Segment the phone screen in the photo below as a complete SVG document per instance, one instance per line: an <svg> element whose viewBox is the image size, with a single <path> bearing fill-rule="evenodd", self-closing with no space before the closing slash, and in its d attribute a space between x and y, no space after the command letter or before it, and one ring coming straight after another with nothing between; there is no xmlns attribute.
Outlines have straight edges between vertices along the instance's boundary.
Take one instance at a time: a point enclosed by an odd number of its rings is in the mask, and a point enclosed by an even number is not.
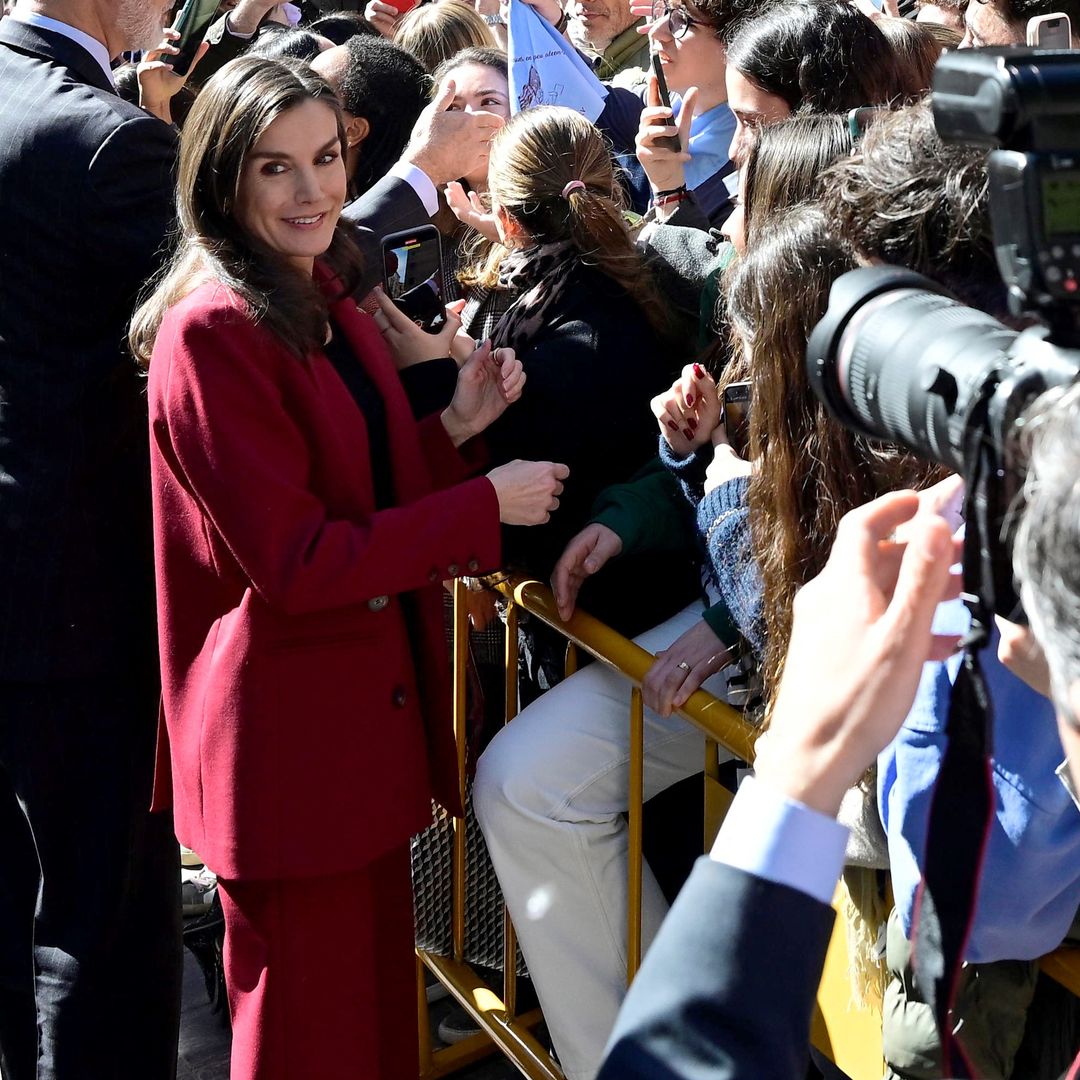
<svg viewBox="0 0 1080 1080"><path fill-rule="evenodd" d="M411 232L394 234L383 239L384 287L387 294L403 312L419 326L432 334L441 329L446 320L440 236L434 226L427 226Z"/></svg>
<svg viewBox="0 0 1080 1080"><path fill-rule="evenodd" d="M728 439L735 451L742 457L746 456L749 438L749 421L751 401L751 385L748 380L729 384L724 391L724 424Z"/></svg>
<svg viewBox="0 0 1080 1080"><path fill-rule="evenodd" d="M651 53L651 66L657 80L660 100L663 106L671 109L671 99L661 61L657 53ZM664 146L677 152L681 151L681 143L678 135L674 134L653 140L659 145ZM669 123L673 129L677 126L673 118Z"/></svg>
<svg viewBox="0 0 1080 1080"><path fill-rule="evenodd" d="M166 60L178 75L187 75L198 50L203 41L220 5L218 0L185 0L172 27L180 36L180 40L175 43L180 53Z"/></svg>

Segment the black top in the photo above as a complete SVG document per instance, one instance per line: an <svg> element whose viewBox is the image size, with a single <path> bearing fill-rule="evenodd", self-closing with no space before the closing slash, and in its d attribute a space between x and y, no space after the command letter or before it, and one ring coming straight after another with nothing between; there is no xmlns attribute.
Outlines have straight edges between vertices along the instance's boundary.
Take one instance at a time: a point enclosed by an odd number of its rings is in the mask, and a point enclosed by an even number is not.
<svg viewBox="0 0 1080 1080"><path fill-rule="evenodd" d="M325 353L364 416L369 442L369 450L376 507L381 509L393 506L395 501L385 404L375 384L348 344L347 339L335 322L331 321L332 338L324 347Z"/></svg>

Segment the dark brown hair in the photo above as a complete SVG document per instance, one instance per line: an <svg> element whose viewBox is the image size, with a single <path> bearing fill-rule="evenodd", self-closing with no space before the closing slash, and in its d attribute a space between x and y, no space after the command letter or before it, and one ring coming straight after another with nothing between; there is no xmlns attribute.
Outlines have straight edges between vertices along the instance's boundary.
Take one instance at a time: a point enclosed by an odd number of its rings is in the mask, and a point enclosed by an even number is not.
<svg viewBox="0 0 1080 1080"><path fill-rule="evenodd" d="M748 489L752 547L762 580L765 653L761 670L764 697L770 703L779 681L790 636L794 592L824 567L841 517L850 510L892 489L925 485L939 471L892 447L870 443L834 420L808 386L804 351L811 330L824 313L833 280L858 265L854 252L830 230L819 206L803 203L762 224L751 247L727 278L727 299L736 356L720 381L720 391L730 381L750 379L753 389L748 451L754 466Z"/></svg>
<svg viewBox="0 0 1080 1080"><path fill-rule="evenodd" d="M822 202L833 229L850 240L861 255L915 270L945 285L964 302L999 317L1006 314L1005 290L996 264L990 227L987 161L986 151L940 141L928 102L881 114L869 127L855 155L831 167L822 179Z"/></svg>
<svg viewBox="0 0 1080 1080"><path fill-rule="evenodd" d="M947 48L956 49L963 37L960 32L938 24L920 23L905 18L883 17L875 22L895 51L905 103L915 103L931 91L934 68L943 51Z"/></svg>
<svg viewBox="0 0 1080 1080"><path fill-rule="evenodd" d="M152 291L134 314L129 338L132 351L141 364L148 365L157 333L166 311L204 281L219 281L244 299L253 319L275 334L300 359L324 343L327 323L327 301L316 284L279 254L246 232L234 215L244 164L251 149L276 118L310 99L322 102L335 113L342 150L345 144L340 107L331 87L303 63L241 56L208 80L192 107L181 143L178 170L178 239L173 255L151 287ZM354 292L362 270L362 257L346 223L339 222L330 247L321 260L337 275L342 295Z"/></svg>
<svg viewBox="0 0 1080 1080"><path fill-rule="evenodd" d="M727 63L760 89L783 99L791 111L840 112L866 105L886 104L901 99L903 91L893 50L877 26L847 0L782 0L742 23L728 47Z"/></svg>
<svg viewBox="0 0 1080 1080"><path fill-rule="evenodd" d="M820 176L828 166L850 154L854 145L846 116L831 113L825 114L801 113L761 128L752 143L745 165L745 234L748 245L756 229L780 211L814 197Z"/></svg>

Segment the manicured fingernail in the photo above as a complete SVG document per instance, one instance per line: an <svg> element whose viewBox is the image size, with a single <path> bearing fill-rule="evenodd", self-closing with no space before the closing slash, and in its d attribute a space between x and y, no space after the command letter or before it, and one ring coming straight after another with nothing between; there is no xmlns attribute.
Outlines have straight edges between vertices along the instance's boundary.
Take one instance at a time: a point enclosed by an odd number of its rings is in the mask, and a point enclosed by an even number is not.
<svg viewBox="0 0 1080 1080"><path fill-rule="evenodd" d="M667 421L667 425L671 430L675 431L679 430L677 424L671 421Z"/></svg>
<svg viewBox="0 0 1080 1080"><path fill-rule="evenodd" d="M693 372L695 376L700 379L705 377L705 372L701 365L697 363L693 363Z"/></svg>
<svg viewBox="0 0 1080 1080"><path fill-rule="evenodd" d="M688 418L688 423L691 428L696 431L697 425L698 427L698 422L693 418Z"/></svg>
<svg viewBox="0 0 1080 1080"><path fill-rule="evenodd" d="M692 406L694 402L694 396L688 393L686 396L686 401L688 406Z"/></svg>
<svg viewBox="0 0 1080 1080"><path fill-rule="evenodd" d="M692 440L694 436L693 432L688 428L683 430L683 434L688 440Z"/></svg>

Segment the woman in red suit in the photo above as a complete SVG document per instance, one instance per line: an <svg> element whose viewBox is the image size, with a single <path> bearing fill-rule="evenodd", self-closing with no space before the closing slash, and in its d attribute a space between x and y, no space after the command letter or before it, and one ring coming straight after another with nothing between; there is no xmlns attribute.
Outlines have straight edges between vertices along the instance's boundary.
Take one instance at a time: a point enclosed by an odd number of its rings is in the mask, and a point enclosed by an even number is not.
<svg viewBox="0 0 1080 1080"><path fill-rule="evenodd" d="M430 820L430 797L454 807L457 796L439 582L500 565L499 523L540 523L557 503L564 467L519 461L472 480L459 448L521 393L520 363L479 349L461 371L454 400L444 412L416 422L381 334L349 297L360 268L354 246L337 220L346 194L341 119L331 89L310 71L273 61L246 58L228 66L204 87L189 118L179 160L179 249L131 328L133 348L149 366L154 523L163 696L177 835L218 874L226 924L225 966L233 1021L232 1080L404 1080L418 1071L408 840ZM447 343L432 336L433 357Z"/></svg>

